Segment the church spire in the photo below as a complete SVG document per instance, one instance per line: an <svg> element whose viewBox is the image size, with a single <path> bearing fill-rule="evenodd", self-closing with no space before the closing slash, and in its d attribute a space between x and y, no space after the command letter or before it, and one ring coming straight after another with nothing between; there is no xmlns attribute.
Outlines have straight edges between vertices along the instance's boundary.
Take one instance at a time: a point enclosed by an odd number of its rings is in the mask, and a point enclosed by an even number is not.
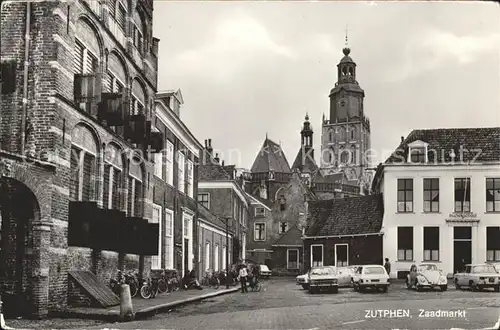
<svg viewBox="0 0 500 330"><path fill-rule="evenodd" d="M309 119L308 113L306 113L305 119L301 132L301 145L307 148L311 148L313 144L313 132Z"/></svg>

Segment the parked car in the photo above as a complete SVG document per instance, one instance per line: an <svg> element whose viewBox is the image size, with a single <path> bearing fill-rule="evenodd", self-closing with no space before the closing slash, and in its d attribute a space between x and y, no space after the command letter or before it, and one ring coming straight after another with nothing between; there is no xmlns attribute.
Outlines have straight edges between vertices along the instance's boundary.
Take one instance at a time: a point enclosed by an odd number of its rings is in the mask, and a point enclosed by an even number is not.
<svg viewBox="0 0 500 330"><path fill-rule="evenodd" d="M474 291L480 291L486 288L493 288L496 292L500 292L500 274L496 270L494 266L489 264L478 264L476 265L470 264L465 266L465 271L454 274L454 281L456 289L460 289L463 287L467 287Z"/></svg>
<svg viewBox="0 0 500 330"><path fill-rule="evenodd" d="M408 289L415 289L419 291L423 289L433 289L439 287L443 291L447 291L447 280L446 276L435 264L429 263L425 263L417 265L411 265L410 272L407 276L406 284Z"/></svg>
<svg viewBox="0 0 500 330"><path fill-rule="evenodd" d="M310 271L308 275L308 289L310 293L315 293L324 290L331 291L334 293L338 293L338 279L334 267L330 266L322 266L318 267L313 267Z"/></svg>
<svg viewBox="0 0 500 330"><path fill-rule="evenodd" d="M365 265L363 266L358 266L356 272L353 276L353 287L355 291L364 292L367 288L373 289L384 292L387 292L389 285L389 277L384 267L380 265Z"/></svg>
<svg viewBox="0 0 500 330"><path fill-rule="evenodd" d="M356 268L352 266L347 266L345 267L338 267L336 268L339 287L352 287L352 278L356 270Z"/></svg>
<svg viewBox="0 0 500 330"><path fill-rule="evenodd" d="M260 267L260 276L263 278L270 278L272 274L272 273L268 267L267 265L261 264Z"/></svg>
<svg viewBox="0 0 500 330"><path fill-rule="evenodd" d="M308 273L302 275L298 275L296 278L296 281L297 285L301 285L304 290L308 290L308 280L309 272L306 272Z"/></svg>

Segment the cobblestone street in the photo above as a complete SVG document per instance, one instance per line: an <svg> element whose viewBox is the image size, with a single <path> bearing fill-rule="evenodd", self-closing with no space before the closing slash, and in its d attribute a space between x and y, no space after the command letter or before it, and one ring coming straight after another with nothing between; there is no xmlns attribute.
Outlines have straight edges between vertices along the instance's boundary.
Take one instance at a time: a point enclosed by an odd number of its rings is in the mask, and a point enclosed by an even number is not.
<svg viewBox="0 0 500 330"><path fill-rule="evenodd" d="M418 292L407 290L402 283L394 284L387 294L369 293L361 294L348 289L341 289L338 294L311 294L296 285L292 279L278 279L264 282L263 291L256 293L251 292L247 294L236 293L207 300L170 311L165 314L159 314L151 319L120 324L110 324L105 326L112 328L129 329L301 329L383 329L396 328L419 329L449 329L453 327L475 329L493 326L499 318L500 295L493 292L480 292L458 291L451 287L445 292ZM366 318L366 310L409 310L410 316L404 315L399 318ZM455 317L420 317L420 309L428 311L463 311L463 315Z"/></svg>

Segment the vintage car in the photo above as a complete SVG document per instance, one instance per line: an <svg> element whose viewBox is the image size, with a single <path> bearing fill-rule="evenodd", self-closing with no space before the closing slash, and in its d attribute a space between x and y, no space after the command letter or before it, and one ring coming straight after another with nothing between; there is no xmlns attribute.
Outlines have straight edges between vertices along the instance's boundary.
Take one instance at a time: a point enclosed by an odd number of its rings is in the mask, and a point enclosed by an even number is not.
<svg viewBox="0 0 500 330"><path fill-rule="evenodd" d="M433 289L439 287L443 291L447 291L447 280L446 276L435 264L429 263L424 263L417 265L411 265L410 272L407 276L406 284L407 288L411 289L415 289L419 291L423 289Z"/></svg>
<svg viewBox="0 0 500 330"><path fill-rule="evenodd" d="M270 278L272 274L272 273L268 267L267 265L261 264L260 267L260 276L263 278Z"/></svg>
<svg viewBox="0 0 500 330"><path fill-rule="evenodd" d="M353 276L353 287L355 291L364 292L367 288L373 289L384 292L387 292L389 285L389 277L384 267L380 265L364 265L362 266L358 266L356 271Z"/></svg>
<svg viewBox="0 0 500 330"><path fill-rule="evenodd" d="M465 271L454 274L454 283L456 288L460 289L463 287L467 287L474 291L480 291L486 288L493 288L496 292L500 292L500 275L495 269L494 265L484 264L470 264L465 266Z"/></svg>
<svg viewBox="0 0 500 330"><path fill-rule="evenodd" d="M296 284L302 286L302 287L304 290L308 290L308 280L309 272L307 273L302 275L298 275L296 278Z"/></svg>
<svg viewBox="0 0 500 330"><path fill-rule="evenodd" d="M353 266L348 266L344 267L338 267L336 268L339 287L352 287L352 278L356 270L357 269Z"/></svg>
<svg viewBox="0 0 500 330"><path fill-rule="evenodd" d="M319 267L314 267L309 271L308 276L308 289L310 293L315 293L324 290L331 291L334 293L338 293L338 281L334 266L321 266Z"/></svg>

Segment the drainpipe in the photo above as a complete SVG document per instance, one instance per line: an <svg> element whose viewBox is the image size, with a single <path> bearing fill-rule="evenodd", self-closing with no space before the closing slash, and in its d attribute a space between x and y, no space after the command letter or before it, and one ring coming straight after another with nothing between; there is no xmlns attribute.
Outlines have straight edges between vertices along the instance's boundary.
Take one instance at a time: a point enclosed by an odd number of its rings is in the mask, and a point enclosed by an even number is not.
<svg viewBox="0 0 500 330"><path fill-rule="evenodd" d="M25 41L25 47L24 70L24 75L23 98L23 103L21 123L21 155L24 155L25 151L26 129L26 124L28 97L28 80L29 58L30 36L31 10L31 2L27 2L26 13Z"/></svg>

